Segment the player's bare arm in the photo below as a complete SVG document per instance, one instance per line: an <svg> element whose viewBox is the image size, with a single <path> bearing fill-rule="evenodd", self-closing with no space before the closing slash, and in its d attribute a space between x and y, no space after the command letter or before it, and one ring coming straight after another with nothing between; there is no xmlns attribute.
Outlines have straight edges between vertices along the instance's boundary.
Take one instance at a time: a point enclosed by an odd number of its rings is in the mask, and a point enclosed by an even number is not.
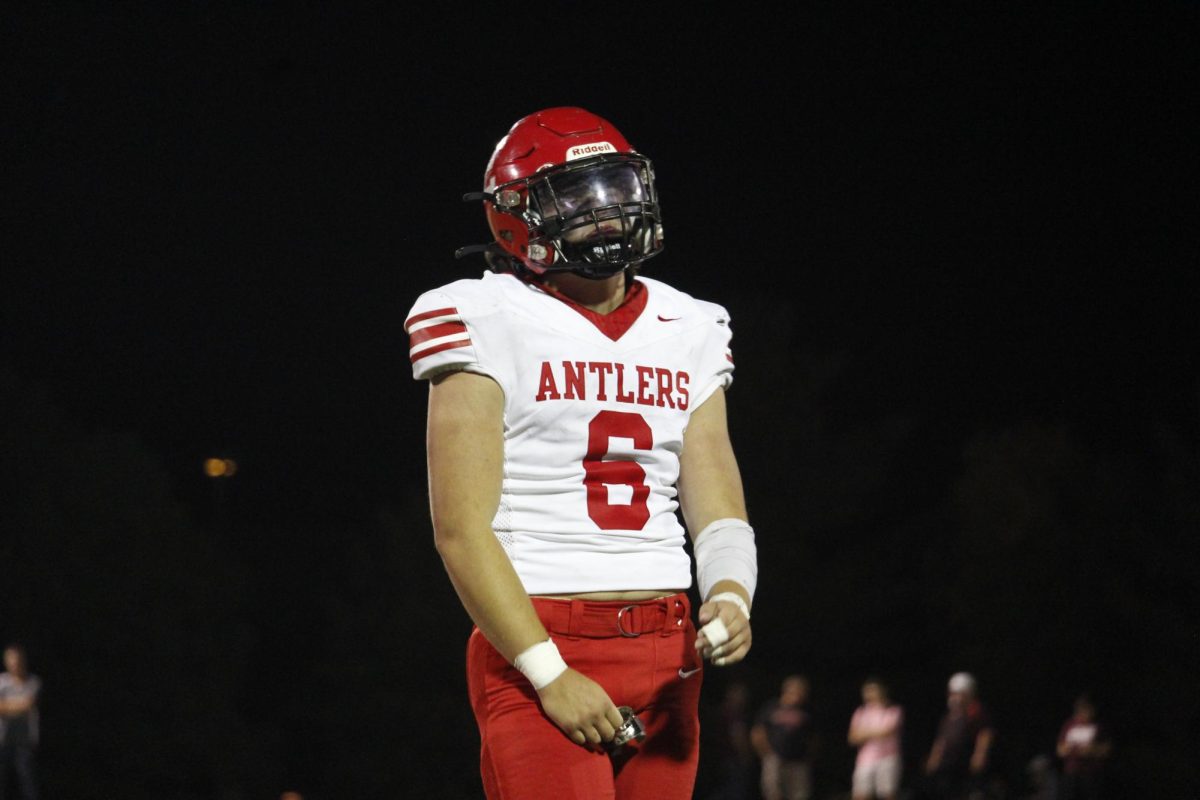
<svg viewBox="0 0 1200 800"><path fill-rule="evenodd" d="M427 444L431 507L436 547L465 609L485 637L511 664L519 654L549 638L511 564L490 527L500 499L503 455L503 392L491 378L457 371L430 382ZM569 668L538 692L546 715L579 745L611 740L622 717L604 691L594 681Z"/></svg>
<svg viewBox="0 0 1200 800"><path fill-rule="evenodd" d="M685 435L678 484L681 506L687 527L693 537L706 530L715 521L728 519L747 520L747 515L741 478L728 431L724 390L719 389L692 413ZM696 646L701 655L719 666L731 665L744 659L751 647L752 633L748 616L734 600L709 599L730 592L742 599L749 610L752 599L749 588L734 580L719 580L706 593L698 614L701 625L706 625L714 619L720 619L728 634L728 640L714 646L703 631L697 639Z"/></svg>

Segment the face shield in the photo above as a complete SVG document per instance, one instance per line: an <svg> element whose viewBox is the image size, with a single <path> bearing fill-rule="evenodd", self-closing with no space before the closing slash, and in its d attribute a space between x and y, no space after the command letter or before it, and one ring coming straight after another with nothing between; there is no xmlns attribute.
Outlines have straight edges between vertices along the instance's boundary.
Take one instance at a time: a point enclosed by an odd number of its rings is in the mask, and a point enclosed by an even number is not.
<svg viewBox="0 0 1200 800"><path fill-rule="evenodd" d="M634 155L621 155L582 160L552 169L530 180L527 218L531 227L530 250L541 245L547 256L547 269L573 271L588 277L599 278L611 275L655 255L662 247L661 223L651 167L647 159Z"/></svg>
<svg viewBox="0 0 1200 800"><path fill-rule="evenodd" d="M591 168L551 175L532 188L538 212L543 219L570 218L584 211L614 209L622 204L650 201L643 172L635 162L601 163Z"/></svg>

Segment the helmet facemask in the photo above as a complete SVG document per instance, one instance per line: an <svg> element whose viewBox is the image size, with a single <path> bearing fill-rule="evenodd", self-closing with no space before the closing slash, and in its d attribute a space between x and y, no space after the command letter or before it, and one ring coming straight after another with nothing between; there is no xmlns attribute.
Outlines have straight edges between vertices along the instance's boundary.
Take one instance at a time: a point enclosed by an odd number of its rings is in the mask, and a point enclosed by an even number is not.
<svg viewBox="0 0 1200 800"><path fill-rule="evenodd" d="M591 279L606 278L656 255L662 249L662 226L650 162L640 155L607 154L548 168L529 178L506 185L497 190L523 188L524 208L512 210L522 216L529 229L528 257L545 271L570 271Z"/></svg>

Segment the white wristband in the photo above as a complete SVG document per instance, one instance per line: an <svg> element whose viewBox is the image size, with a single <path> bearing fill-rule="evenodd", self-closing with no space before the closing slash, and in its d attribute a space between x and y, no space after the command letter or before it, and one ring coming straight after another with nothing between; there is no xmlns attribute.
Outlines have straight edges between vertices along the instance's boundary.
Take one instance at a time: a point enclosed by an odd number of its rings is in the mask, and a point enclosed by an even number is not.
<svg viewBox="0 0 1200 800"><path fill-rule="evenodd" d="M530 647L515 657L513 664L530 682L535 690L539 691L557 678L568 668L553 641L548 639Z"/></svg>
<svg viewBox="0 0 1200 800"><path fill-rule="evenodd" d="M708 598L706 602L721 601L732 602L738 606L748 621L750 618L750 613L748 605L742 597L736 593L731 591L727 591L718 593Z"/></svg>

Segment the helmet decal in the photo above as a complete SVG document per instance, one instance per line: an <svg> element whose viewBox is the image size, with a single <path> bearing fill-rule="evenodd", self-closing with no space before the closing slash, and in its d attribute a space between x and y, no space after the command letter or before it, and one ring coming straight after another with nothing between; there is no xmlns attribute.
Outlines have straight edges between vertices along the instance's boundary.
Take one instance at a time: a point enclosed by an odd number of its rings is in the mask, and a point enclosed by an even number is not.
<svg viewBox="0 0 1200 800"><path fill-rule="evenodd" d="M603 153L614 153L618 151L611 143L604 141L583 145L572 146L567 149L566 157L568 161L571 161L589 156L596 155Z"/></svg>

